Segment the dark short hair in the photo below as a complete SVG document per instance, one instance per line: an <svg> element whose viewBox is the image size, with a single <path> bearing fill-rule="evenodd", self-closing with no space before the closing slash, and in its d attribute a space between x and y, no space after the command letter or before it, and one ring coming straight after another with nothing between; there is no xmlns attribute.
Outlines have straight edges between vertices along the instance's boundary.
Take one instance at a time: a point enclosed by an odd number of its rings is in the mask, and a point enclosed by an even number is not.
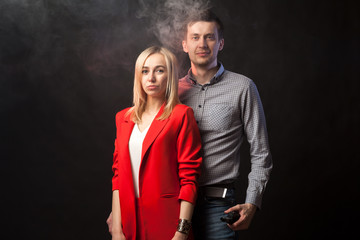
<svg viewBox="0 0 360 240"><path fill-rule="evenodd" d="M217 16L215 13L210 10L206 10L202 12L193 16L189 16L184 26L184 30L185 36L187 32L187 28L189 24L201 21L210 22L215 22L217 25L218 34L219 40L224 38L224 26L222 22Z"/></svg>

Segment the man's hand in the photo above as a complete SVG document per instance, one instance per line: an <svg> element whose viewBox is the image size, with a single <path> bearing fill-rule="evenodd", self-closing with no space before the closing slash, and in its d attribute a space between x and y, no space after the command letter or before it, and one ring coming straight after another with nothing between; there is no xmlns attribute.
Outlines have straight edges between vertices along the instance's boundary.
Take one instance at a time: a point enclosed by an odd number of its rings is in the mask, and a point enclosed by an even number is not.
<svg viewBox="0 0 360 240"><path fill-rule="evenodd" d="M244 230L248 229L250 225L256 211L257 207L255 205L248 203L244 203L246 204L237 204L237 205L226 210L225 213L230 213L231 211L235 211L239 212L241 218L231 225L228 224L228 225L231 229L235 231L240 230Z"/></svg>
<svg viewBox="0 0 360 240"><path fill-rule="evenodd" d="M108 220L107 218L106 222L108 226L109 233L112 234L112 211L109 215Z"/></svg>

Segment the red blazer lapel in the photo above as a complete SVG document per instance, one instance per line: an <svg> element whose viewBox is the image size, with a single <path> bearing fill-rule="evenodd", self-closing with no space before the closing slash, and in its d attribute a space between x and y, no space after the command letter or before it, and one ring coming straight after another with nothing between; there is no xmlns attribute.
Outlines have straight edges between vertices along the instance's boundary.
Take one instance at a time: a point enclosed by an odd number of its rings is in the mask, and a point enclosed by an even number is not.
<svg viewBox="0 0 360 240"><path fill-rule="evenodd" d="M122 133L121 139L127 139L127 142L130 138L130 136L132 132L133 128L135 124L130 118L130 113L128 116L124 117L122 127ZM128 146L128 143L127 144Z"/></svg>
<svg viewBox="0 0 360 240"><path fill-rule="evenodd" d="M120 126L118 126L120 136L118 137L118 141L121 141L121 144L117 145L119 146L119 150L122 154L123 161L124 165L124 167L122 170L126 175L130 183L133 185L133 180L131 163L129 149L129 140L133 129L135 124L130 118L130 113L128 116L124 117L123 121L120 122Z"/></svg>
<svg viewBox="0 0 360 240"><path fill-rule="evenodd" d="M143 143L142 150L142 160L141 164L143 164L144 157L146 153L149 149L152 144L155 140L166 124L168 122L169 118L162 120L158 120L158 117L163 113L165 104L164 106L163 104L158 113L151 124L151 125L147 133Z"/></svg>

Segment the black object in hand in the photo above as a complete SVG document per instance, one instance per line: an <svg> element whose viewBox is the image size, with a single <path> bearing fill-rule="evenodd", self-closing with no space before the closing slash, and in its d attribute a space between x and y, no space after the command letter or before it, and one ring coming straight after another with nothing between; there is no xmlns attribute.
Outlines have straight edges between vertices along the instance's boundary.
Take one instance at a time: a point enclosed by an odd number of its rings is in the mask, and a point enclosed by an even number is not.
<svg viewBox="0 0 360 240"><path fill-rule="evenodd" d="M237 211L233 211L229 213L228 212L227 216L223 217L220 218L220 220L227 223L231 225L232 224L237 221L240 217L240 215Z"/></svg>

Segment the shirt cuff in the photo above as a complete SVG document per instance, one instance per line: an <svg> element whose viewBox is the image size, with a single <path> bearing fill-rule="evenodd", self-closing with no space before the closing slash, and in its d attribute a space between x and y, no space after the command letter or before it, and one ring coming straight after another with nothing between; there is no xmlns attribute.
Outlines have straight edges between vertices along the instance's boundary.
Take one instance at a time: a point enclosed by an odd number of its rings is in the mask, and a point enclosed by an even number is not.
<svg viewBox="0 0 360 240"><path fill-rule="evenodd" d="M262 195L256 192L247 192L247 194L246 198L245 203L250 203L256 206L257 206L258 209L261 209L262 197Z"/></svg>

